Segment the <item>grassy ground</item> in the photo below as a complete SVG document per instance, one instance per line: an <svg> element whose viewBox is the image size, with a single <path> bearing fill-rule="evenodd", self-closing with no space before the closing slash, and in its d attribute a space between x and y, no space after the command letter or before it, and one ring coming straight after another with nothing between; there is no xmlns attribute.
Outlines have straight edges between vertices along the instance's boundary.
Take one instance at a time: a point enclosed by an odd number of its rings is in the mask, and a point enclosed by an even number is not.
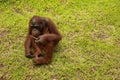
<svg viewBox="0 0 120 80"><path fill-rule="evenodd" d="M20 0L22 1L14 0L0 0L0 80L120 80L120 1L118 0ZM54 53L53 62L49 65L38 66L33 65L33 63L31 59L27 59L24 55L24 49L23 45L25 40L25 37L27 33L29 19L34 15L44 16L50 18L55 22L63 37L62 41L61 41L57 47L55 52Z"/></svg>

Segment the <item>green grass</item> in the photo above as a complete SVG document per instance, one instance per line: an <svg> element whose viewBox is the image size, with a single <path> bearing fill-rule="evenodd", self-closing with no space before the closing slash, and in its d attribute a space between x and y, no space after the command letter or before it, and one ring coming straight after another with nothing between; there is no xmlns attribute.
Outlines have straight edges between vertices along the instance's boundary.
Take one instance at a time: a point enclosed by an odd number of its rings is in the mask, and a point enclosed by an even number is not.
<svg viewBox="0 0 120 80"><path fill-rule="evenodd" d="M118 0L20 0L0 0L0 80L120 80L120 1ZM59 44L56 49L54 53L53 62L49 65L37 66L33 65L32 59L27 59L24 55L24 43L27 32L29 19L34 15L44 16L50 18L54 21L57 26L63 37L62 41Z"/></svg>

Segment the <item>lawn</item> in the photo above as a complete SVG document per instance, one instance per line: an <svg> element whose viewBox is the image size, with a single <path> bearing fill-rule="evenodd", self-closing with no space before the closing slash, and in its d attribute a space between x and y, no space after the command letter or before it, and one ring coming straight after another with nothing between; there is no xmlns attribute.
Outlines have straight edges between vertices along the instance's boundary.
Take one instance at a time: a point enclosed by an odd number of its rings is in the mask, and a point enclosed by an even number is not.
<svg viewBox="0 0 120 80"><path fill-rule="evenodd" d="M120 80L120 1L118 0L0 0L0 80ZM55 23L57 26L63 37L62 39L56 48L54 52L53 60L51 64L47 65L37 66L34 65L32 59L29 59L25 57L24 52L24 43L27 32L28 27L28 23L30 19L33 15L35 15L47 17L51 18Z"/></svg>

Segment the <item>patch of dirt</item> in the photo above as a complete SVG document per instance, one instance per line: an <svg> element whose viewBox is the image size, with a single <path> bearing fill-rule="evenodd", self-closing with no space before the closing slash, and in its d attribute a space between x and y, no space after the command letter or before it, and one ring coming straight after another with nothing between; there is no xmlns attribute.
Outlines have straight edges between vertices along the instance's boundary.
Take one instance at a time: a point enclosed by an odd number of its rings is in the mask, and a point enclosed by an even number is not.
<svg viewBox="0 0 120 80"><path fill-rule="evenodd" d="M101 40L105 40L111 37L103 31L97 31L97 30L93 32L92 35L92 39L95 40L99 40L97 39Z"/></svg>
<svg viewBox="0 0 120 80"><path fill-rule="evenodd" d="M32 77L34 77L30 75L26 75L26 79L24 80L32 80Z"/></svg>
<svg viewBox="0 0 120 80"><path fill-rule="evenodd" d="M12 32L9 30L5 30L3 27L0 31L0 38L3 38L8 34Z"/></svg>
<svg viewBox="0 0 120 80"><path fill-rule="evenodd" d="M111 32L115 32L115 28L114 25L110 25L102 24L98 21L100 20L92 20L88 23L90 24L95 28L100 29L98 30L103 30Z"/></svg>
<svg viewBox="0 0 120 80"><path fill-rule="evenodd" d="M115 40L116 46L117 44L120 48L120 37L116 38Z"/></svg>
<svg viewBox="0 0 120 80"><path fill-rule="evenodd" d="M4 64L0 63L0 68L4 67Z"/></svg>
<svg viewBox="0 0 120 80"><path fill-rule="evenodd" d="M29 7L27 3L24 7L25 8L27 12L33 12L34 11L32 7L31 9L30 5Z"/></svg>
<svg viewBox="0 0 120 80"><path fill-rule="evenodd" d="M13 8L13 11L19 14L24 15L23 11L21 9L17 8Z"/></svg>
<svg viewBox="0 0 120 80"><path fill-rule="evenodd" d="M72 51L71 48L68 48L67 50L66 48L64 52L67 53L68 53Z"/></svg>
<svg viewBox="0 0 120 80"><path fill-rule="evenodd" d="M57 77L57 75L51 75L52 80L58 80Z"/></svg>
<svg viewBox="0 0 120 80"><path fill-rule="evenodd" d="M23 40L24 36L21 35L17 38L19 38L19 40Z"/></svg>
<svg viewBox="0 0 120 80"><path fill-rule="evenodd" d="M47 6L44 10L45 12L50 14L50 13L55 16L56 16L55 12L50 8L47 8Z"/></svg>
<svg viewBox="0 0 120 80"><path fill-rule="evenodd" d="M112 25L98 24L97 23L96 28L94 25L94 30L91 34L90 32L90 36L93 40L97 41L95 40L99 40L106 41L111 40L112 34L113 33L115 32L115 27Z"/></svg>
<svg viewBox="0 0 120 80"><path fill-rule="evenodd" d="M0 80L11 80L11 78L8 72L6 72L1 75L3 76L0 76Z"/></svg>
<svg viewBox="0 0 120 80"><path fill-rule="evenodd" d="M82 31L72 31L74 32L69 32L67 35L68 38L69 36L69 39L73 39L74 37L82 35L82 33L81 35Z"/></svg>
<svg viewBox="0 0 120 80"><path fill-rule="evenodd" d="M58 0L61 2L59 3L66 4L67 0Z"/></svg>
<svg viewBox="0 0 120 80"><path fill-rule="evenodd" d="M116 80L120 80L120 77L118 72L120 71L120 67L116 66L115 66L111 68L106 70L107 71L103 74L106 76L109 75L114 76L114 79Z"/></svg>
<svg viewBox="0 0 120 80"><path fill-rule="evenodd" d="M111 32L115 32L115 27L112 25L99 25L99 29L102 30L108 31Z"/></svg>
<svg viewBox="0 0 120 80"><path fill-rule="evenodd" d="M93 73L101 67L102 66L93 66L89 69L91 74Z"/></svg>
<svg viewBox="0 0 120 80"><path fill-rule="evenodd" d="M7 80L6 77L2 76L1 75L0 80Z"/></svg>

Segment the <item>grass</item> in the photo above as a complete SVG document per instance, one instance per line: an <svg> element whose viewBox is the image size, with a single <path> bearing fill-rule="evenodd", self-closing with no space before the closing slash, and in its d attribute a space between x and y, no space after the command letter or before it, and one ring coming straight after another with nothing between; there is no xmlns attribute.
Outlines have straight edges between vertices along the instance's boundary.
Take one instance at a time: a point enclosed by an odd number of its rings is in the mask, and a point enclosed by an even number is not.
<svg viewBox="0 0 120 80"><path fill-rule="evenodd" d="M0 80L120 80L120 1L118 0L63 0L48 0L50 1L44 0L20 0L0 0ZM44 16L50 18L54 21L57 26L63 37L62 41L59 44L56 49L54 53L53 62L49 65L37 66L33 65L33 63L31 59L27 59L24 55L24 48L23 46L27 32L29 19L34 15Z"/></svg>

